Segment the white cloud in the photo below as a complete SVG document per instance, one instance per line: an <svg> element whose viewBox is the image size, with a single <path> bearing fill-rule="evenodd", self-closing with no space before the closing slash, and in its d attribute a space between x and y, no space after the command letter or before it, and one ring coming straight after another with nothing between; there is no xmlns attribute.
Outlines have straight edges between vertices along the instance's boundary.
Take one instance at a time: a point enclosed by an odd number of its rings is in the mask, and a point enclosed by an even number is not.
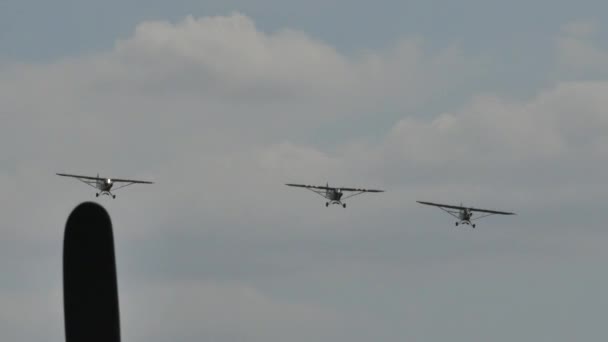
<svg viewBox="0 0 608 342"><path fill-rule="evenodd" d="M250 18L239 14L228 17L215 17L196 19L189 17L175 25L167 22L149 22L139 25L133 38L117 43L116 51L118 58L127 65L144 63L145 70L157 69L160 75L149 75L171 77L181 76L187 77L192 71L199 80L189 79L196 83L218 82L215 87L225 87L226 91L242 89L247 90L262 89L266 87L281 88L303 88L309 91L338 91L348 85L350 74L350 62L331 47L298 31L286 30L271 34L260 32Z"/></svg>
<svg viewBox="0 0 608 342"><path fill-rule="evenodd" d="M608 104L604 95L608 90L608 82L566 82L541 92L529 101L518 101L496 96L477 96L466 107L427 119L405 118L395 124L383 141L377 144L355 144L353 148L346 149L346 158L352 161L348 166L352 168L362 167L386 182L389 188L397 187L410 197L444 199L448 201L482 202L511 207L517 206L529 210L554 205L593 205L605 199L606 187L602 170L606 168L608 144L605 133L608 129L608 117L604 111Z"/></svg>
<svg viewBox="0 0 608 342"><path fill-rule="evenodd" d="M508 163L520 161L540 159L559 159L574 154L591 158L601 156L605 153L604 134L608 128L608 117L603 110L608 103L604 95L608 89L608 82L572 82L563 83L541 93L531 101L523 102L502 99L496 96L480 96L474 99L471 104L455 113L444 113L430 120L406 118L397 123L388 137L388 145L397 149L394 153L399 153L400 159L419 162L432 161L441 163L462 161L467 163L479 158L487 161L498 162L502 159Z"/></svg>

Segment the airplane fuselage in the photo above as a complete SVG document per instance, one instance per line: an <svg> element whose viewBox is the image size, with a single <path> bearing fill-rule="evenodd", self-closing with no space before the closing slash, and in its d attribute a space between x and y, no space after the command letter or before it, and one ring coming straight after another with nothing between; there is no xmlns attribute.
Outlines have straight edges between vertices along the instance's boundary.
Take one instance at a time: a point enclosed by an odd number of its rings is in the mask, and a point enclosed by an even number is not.
<svg viewBox="0 0 608 342"><path fill-rule="evenodd" d="M97 184L97 187L100 191L100 193L105 194L110 194L110 191L113 186L113 183L111 179L105 179L103 180L98 180L96 186Z"/></svg>
<svg viewBox="0 0 608 342"><path fill-rule="evenodd" d="M470 210L466 209L462 210L461 210L459 214L460 224L464 224L472 226L474 228L475 228L475 224L472 224L471 219L471 218L473 215L473 214ZM459 223L455 224L458 225L458 224Z"/></svg>
<svg viewBox="0 0 608 342"><path fill-rule="evenodd" d="M340 202L341 199L343 195L343 193L337 190L328 190L326 194L326 196L330 201L335 202Z"/></svg>
<svg viewBox="0 0 608 342"><path fill-rule="evenodd" d="M330 189L326 191L325 197L330 201L326 203L326 207L330 204L337 204L343 206L345 209L346 205L346 204L342 203L341 200L343 193L338 189Z"/></svg>

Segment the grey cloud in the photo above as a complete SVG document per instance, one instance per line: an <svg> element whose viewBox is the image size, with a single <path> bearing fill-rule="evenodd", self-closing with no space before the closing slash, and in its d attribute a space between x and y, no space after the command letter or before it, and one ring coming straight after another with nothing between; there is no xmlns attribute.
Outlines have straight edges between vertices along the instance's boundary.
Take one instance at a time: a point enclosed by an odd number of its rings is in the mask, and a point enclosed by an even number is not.
<svg viewBox="0 0 608 342"><path fill-rule="evenodd" d="M159 287L149 287L143 290L137 288L127 289L124 293L130 308L138 307L141 309L126 311L124 322L130 325L126 334L142 340L161 339L175 339L181 341L195 340L209 338L222 341L235 340L242 341L249 340L258 341L279 339L294 333L293 341L305 341L323 336L327 330L339 324L340 318L336 313L320 304L284 302L276 298L270 298L257 290L243 284L217 283L194 281L187 282L179 281L166 283ZM150 322L165 322L165 324L150 324ZM151 302L149 298L156 298Z"/></svg>
<svg viewBox="0 0 608 342"><path fill-rule="evenodd" d="M121 192L115 201L101 200L114 219L125 336L134 341L195 340L399 340L489 340L498 330L501 340L561 337L547 328L565 319L575 319L574 333L600 331L601 326L591 319L602 312L593 302L607 280L598 269L605 255L602 210L606 188L602 171L606 165L605 82L558 83L523 102L499 95L478 95L458 109L424 114L413 112L458 91L463 82L477 77L476 58L452 46L431 54L421 40L407 39L387 49L347 55L305 33L286 30L262 33L247 16L235 16L142 23L132 37L122 40L111 51L39 65L3 66L0 72L0 98L4 107L1 146L9 146L0 173L0 184L9 196L2 197L4 219L1 268L10 270L11 281L0 284L3 295L13 298L10 305L33 313L36 306L23 294L11 296L17 283L43 283L35 289L45 307L29 322L44 331L38 336L13 320L0 324L18 340L63 340L58 327L43 322L60 322L60 267L61 229L67 214L79 201L93 199L91 189L53 175L61 171L153 179L157 184ZM493 220L474 234L450 229L451 218L416 206L414 200L424 196L517 210L519 217ZM353 200L348 210L326 210L318 197L283 186L290 182L387 187L388 193ZM570 296L564 302L574 308L569 314L559 300L576 290L583 291L580 302ZM320 132L337 133L331 142L319 141ZM537 327L528 321L546 314ZM37 208L24 218L22 207ZM28 260L19 260L35 250L40 253ZM31 269L38 261L45 269ZM386 112L399 113L387 120Z"/></svg>

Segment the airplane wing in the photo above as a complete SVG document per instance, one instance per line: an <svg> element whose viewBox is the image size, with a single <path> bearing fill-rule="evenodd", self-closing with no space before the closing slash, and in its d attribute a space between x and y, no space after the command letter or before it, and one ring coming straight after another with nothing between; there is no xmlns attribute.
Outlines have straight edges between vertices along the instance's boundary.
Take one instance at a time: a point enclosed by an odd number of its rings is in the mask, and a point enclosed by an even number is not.
<svg viewBox="0 0 608 342"><path fill-rule="evenodd" d="M59 176L70 177L79 179L94 180L103 180L103 178L86 176L77 175L69 174L57 173L55 174Z"/></svg>
<svg viewBox="0 0 608 342"><path fill-rule="evenodd" d="M417 201L417 203L433 206L446 209L464 210L466 209L470 211L476 212L480 212L489 214L504 215L514 215L514 213L510 212L506 212L491 210L481 209L469 207L459 206L448 205L429 202Z"/></svg>
<svg viewBox="0 0 608 342"><path fill-rule="evenodd" d="M324 198L328 198L325 191L330 190L353 192L353 193L349 195L342 198L344 200L364 193L371 192L385 192L382 190L367 189L351 188L346 188L323 186L319 186L296 184L286 184L287 186L304 188L316 193Z"/></svg>
<svg viewBox="0 0 608 342"><path fill-rule="evenodd" d="M515 213L511 212L507 212L491 210L483 209L472 208L468 208L470 211L475 212L479 212L491 214L500 215L515 215Z"/></svg>
<svg viewBox="0 0 608 342"><path fill-rule="evenodd" d="M120 182L124 183L141 184L153 184L153 182L148 181L134 180L124 179L120 179L110 178L112 182L116 183Z"/></svg>
<svg viewBox="0 0 608 342"><path fill-rule="evenodd" d="M374 193L384 192L384 190L367 189L357 188L344 188L340 187L318 186L309 185L295 184L285 184L288 186L305 188L309 189L328 190L336 190L352 192L376 192Z"/></svg>
<svg viewBox="0 0 608 342"><path fill-rule="evenodd" d="M364 192L377 193L384 192L384 190L369 189L353 188L337 188L341 190L341 191L356 192Z"/></svg>
<svg viewBox="0 0 608 342"><path fill-rule="evenodd" d="M85 176L69 174L57 173L57 175L66 177L70 177L79 179L84 180L105 180L106 178L97 177ZM119 182L123 183L144 184L153 184L153 182L136 180L122 179L118 179L110 178L113 182L117 183Z"/></svg>
<svg viewBox="0 0 608 342"><path fill-rule="evenodd" d="M337 189L333 187L323 186L304 185L300 184L288 184L290 183L286 184L285 185L293 187L297 187L309 189L328 190L333 190Z"/></svg>
<svg viewBox="0 0 608 342"><path fill-rule="evenodd" d="M459 206L448 205L435 203L429 202L418 201L416 202L422 204L426 205L433 206L441 208L449 209L462 210L466 209L465 207Z"/></svg>

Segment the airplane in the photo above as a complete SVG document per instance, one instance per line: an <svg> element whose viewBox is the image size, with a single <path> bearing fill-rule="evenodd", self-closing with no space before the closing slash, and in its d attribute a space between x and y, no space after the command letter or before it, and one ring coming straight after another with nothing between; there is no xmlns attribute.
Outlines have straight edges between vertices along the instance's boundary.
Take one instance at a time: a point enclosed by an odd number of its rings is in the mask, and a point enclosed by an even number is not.
<svg viewBox="0 0 608 342"><path fill-rule="evenodd" d="M471 222L482 218L494 215L515 215L515 213L509 212L505 212L492 210L480 209L470 207L447 205L428 202L417 201L417 203L437 207L451 215L459 220L454 224L457 226L460 224L465 224L470 225L473 229L477 225ZM472 219L474 212L484 213L480 216Z"/></svg>
<svg viewBox="0 0 608 342"><path fill-rule="evenodd" d="M127 183L114 189L114 191L135 184L153 184L153 182L136 180L122 179L104 178L100 178L98 174L97 177L84 176L69 174L57 173L58 176L68 177L75 178L84 183L100 191L96 193L96 197L99 197L101 195L106 195L110 196L114 199L117 196L110 191L115 183Z"/></svg>
<svg viewBox="0 0 608 342"><path fill-rule="evenodd" d="M345 199L359 195L363 193L376 193L385 192L382 190L365 189L355 188L341 188L331 187L327 184L326 186L319 186L296 184L286 184L287 186L304 188L309 190L327 199L326 206L327 207L331 204L335 204L340 205L344 208L346 208L346 203L341 202ZM343 198L344 192L353 192L353 193Z"/></svg>

